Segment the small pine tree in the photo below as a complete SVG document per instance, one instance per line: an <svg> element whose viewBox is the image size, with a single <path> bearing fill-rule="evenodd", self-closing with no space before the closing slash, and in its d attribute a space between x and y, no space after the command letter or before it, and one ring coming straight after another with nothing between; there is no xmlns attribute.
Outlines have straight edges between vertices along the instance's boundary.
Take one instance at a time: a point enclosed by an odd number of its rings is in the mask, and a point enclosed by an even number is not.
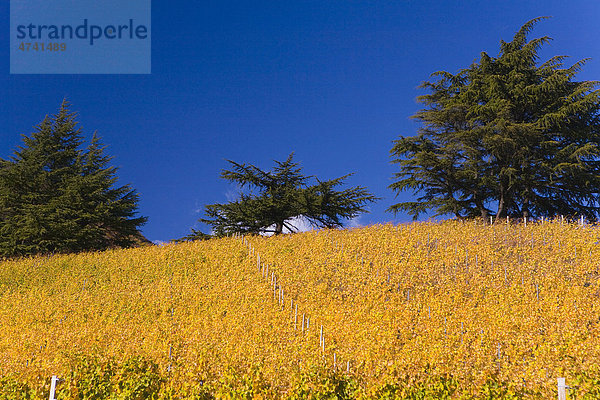
<svg viewBox="0 0 600 400"><path fill-rule="evenodd" d="M110 159L103 154L103 149L96 134L85 152L79 148L84 144L76 113L69 111L69 103L65 99L56 115L45 117L30 136L23 135L23 146L18 147L11 158L0 162L0 255L8 257L32 254L104 249L113 246L124 246L132 244L140 235L137 229L147 220L142 217L134 217L138 199L137 193L128 186L117 188L111 187L116 183L115 168L106 166Z"/></svg>
<svg viewBox="0 0 600 400"><path fill-rule="evenodd" d="M222 171L221 176L228 181L239 184L243 188L249 188L251 193L241 193L239 200L223 204L214 204L206 206L207 218L199 219L212 227L214 235L221 236L232 233L268 233L281 234L284 228L292 232L296 230L291 221L294 218L304 218L314 226L331 228L343 226L343 220L352 218L366 211L366 205L379 199L360 186L340 191L333 189L343 184L348 175L336 179L324 181L317 180L316 184L308 184L312 177L303 175L300 165L293 161L293 153L284 161L275 161L276 165L272 171L264 171L255 166L229 161L234 169ZM197 231L192 237L202 238Z"/></svg>

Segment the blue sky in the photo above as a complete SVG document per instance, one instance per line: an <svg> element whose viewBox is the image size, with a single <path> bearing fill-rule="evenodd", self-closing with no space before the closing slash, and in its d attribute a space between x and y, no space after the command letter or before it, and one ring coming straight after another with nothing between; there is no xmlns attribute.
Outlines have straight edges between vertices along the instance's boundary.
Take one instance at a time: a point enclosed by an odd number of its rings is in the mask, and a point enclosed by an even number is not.
<svg viewBox="0 0 600 400"><path fill-rule="evenodd" d="M22 139L46 114L56 112L64 96L70 100L88 138L97 129L119 169L120 184L129 183L140 192L140 213L150 218L142 232L151 240L168 240L186 235L191 228L209 230L196 222L206 204L226 201L233 188L218 177L220 170L227 167L226 158L270 168L273 159L281 160L294 150L306 173L329 179L351 172L356 173L347 183L365 186L382 199L371 207L372 211L359 219L360 224L407 221L410 217L385 213L385 209L397 201L412 198L408 192L397 198L387 187L396 168L390 164L389 151L395 137L415 134L419 126L409 118L421 107L414 99L422 92L416 87L436 70L456 71L477 60L482 50L496 56L501 38L508 41L521 25L534 17L548 15L554 18L539 23L531 37L547 35L555 39L541 51L542 61L555 54L570 55L572 61L591 57L578 79L600 80L600 2L596 1L341 1L311 1L277 2L246 1L152 2L152 73L148 75L9 75L8 1L0 1L0 21L2 25L0 61L0 157L7 158Z"/></svg>

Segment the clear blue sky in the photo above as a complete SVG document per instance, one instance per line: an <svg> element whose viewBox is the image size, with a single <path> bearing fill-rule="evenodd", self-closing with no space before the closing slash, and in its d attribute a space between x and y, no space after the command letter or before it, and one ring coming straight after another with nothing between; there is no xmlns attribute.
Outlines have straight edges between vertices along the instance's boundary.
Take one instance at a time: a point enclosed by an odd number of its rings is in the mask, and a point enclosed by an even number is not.
<svg viewBox="0 0 600 400"><path fill-rule="evenodd" d="M219 178L219 171L227 166L226 158L270 168L273 159L283 159L293 150L307 173L330 179L354 171L349 185L363 185L384 199L372 206L372 212L359 219L360 224L409 220L405 214L395 217L384 210L397 200L411 198L409 193L397 199L387 187L395 170L389 162L390 143L399 135L413 135L419 126L408 118L420 108L415 101L420 83L436 70L457 71L477 59L482 50L496 56L501 38L508 41L525 21L545 14L554 18L540 22L531 37L549 35L555 40L542 51L543 60L558 53L572 56L572 61L592 57L578 79L600 80L600 3L596 1L353 1L197 1L152 1L152 75L9 75L8 1L0 1L0 21L4 31L0 36L0 93L0 157L6 158L44 116L57 110L64 96L70 100L88 137L97 129L119 169L120 184L129 183L141 193L140 212L150 219L142 231L151 240L168 240L186 235L191 227L208 230L196 222L206 204L226 201L233 188Z"/></svg>

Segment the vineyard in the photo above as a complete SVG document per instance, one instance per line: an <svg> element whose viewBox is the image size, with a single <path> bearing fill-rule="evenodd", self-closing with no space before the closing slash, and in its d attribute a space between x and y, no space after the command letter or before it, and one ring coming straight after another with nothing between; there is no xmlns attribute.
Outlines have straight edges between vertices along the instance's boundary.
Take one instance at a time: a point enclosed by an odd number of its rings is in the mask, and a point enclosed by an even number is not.
<svg viewBox="0 0 600 400"><path fill-rule="evenodd" d="M55 399L290 398L439 399L556 399L556 377L565 377L570 387L568 399L600 399L600 235L596 227L557 220L525 224L466 222L421 223L373 226L349 230L324 230L273 237L235 237L133 249L23 259L0 262L0 399L48 399L52 375L60 377Z"/></svg>

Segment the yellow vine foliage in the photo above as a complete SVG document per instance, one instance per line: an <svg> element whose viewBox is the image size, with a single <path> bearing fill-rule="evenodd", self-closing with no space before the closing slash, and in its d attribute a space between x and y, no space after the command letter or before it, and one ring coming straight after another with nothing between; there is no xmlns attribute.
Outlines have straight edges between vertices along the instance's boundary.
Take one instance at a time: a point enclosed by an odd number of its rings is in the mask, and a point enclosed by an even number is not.
<svg viewBox="0 0 600 400"><path fill-rule="evenodd" d="M378 225L349 230L324 230L274 237L234 237L197 242L92 253L31 258L0 262L0 377L9 376L33 386L46 383L50 375L67 376L77 356L92 356L97 360L127 360L138 355L157 364L164 381L163 392L186 397L208 384L216 397L230 398L241 378L250 393L275 398L289 395L309 370L317 367L355 378L360 384L360 397L374 397L387 384L421 379L425 376L445 376L457 380L461 398L473 397L491 379L518 390L529 390L549 398L555 397L557 376L576 384L584 374L597 374L600 369L600 248L598 228L554 221L524 225L450 221L393 225Z"/></svg>

